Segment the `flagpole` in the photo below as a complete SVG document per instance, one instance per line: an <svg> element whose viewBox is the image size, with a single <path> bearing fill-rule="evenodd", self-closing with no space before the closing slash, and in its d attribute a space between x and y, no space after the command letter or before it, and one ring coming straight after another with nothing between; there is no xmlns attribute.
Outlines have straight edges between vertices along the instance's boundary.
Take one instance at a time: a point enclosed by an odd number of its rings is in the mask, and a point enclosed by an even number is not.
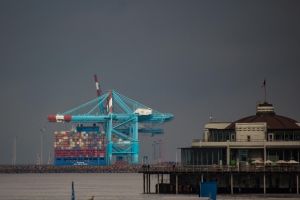
<svg viewBox="0 0 300 200"><path fill-rule="evenodd" d="M264 97L264 102L266 102L266 86L264 86L264 93L265 99Z"/></svg>
<svg viewBox="0 0 300 200"><path fill-rule="evenodd" d="M264 88L265 90L265 104L267 101L267 95L266 84Z"/></svg>
<svg viewBox="0 0 300 200"><path fill-rule="evenodd" d="M265 99L265 104L267 102L266 99L266 78L264 82L264 87Z"/></svg>

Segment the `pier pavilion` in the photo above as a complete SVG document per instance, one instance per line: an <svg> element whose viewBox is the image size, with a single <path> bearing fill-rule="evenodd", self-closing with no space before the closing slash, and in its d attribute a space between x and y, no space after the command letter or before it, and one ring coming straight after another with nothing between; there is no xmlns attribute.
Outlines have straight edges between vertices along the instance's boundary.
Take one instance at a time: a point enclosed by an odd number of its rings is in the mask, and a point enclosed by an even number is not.
<svg viewBox="0 0 300 200"><path fill-rule="evenodd" d="M242 118L234 122L211 122L205 125L205 129L203 135L203 139L195 139L191 141L191 147L181 148L181 160L182 166L173 169L156 166L146 169L142 169L144 176L144 193L149 192L150 183L145 184L147 180L150 181L150 175L155 173L158 178L155 191L158 193L196 193L199 188L200 181L214 181L218 182L218 193L278 193L292 193L299 194L299 174L300 170L299 159L300 154L299 150L300 146L300 123L290 118L275 114L273 105L265 102L261 105L258 101L255 115ZM163 182L163 178L164 174L168 174L170 176L168 185Z"/></svg>
<svg viewBox="0 0 300 200"><path fill-rule="evenodd" d="M282 164L299 165L300 131L300 123L293 119L275 114L273 105L266 103L261 104L257 104L256 115L243 118L231 123L227 123L211 122L205 125L205 129L203 137L205 139L194 139L191 143L191 147L185 148L181 148L181 161L183 165L221 165L242 166L240 167L257 164L267 164L271 165Z"/></svg>

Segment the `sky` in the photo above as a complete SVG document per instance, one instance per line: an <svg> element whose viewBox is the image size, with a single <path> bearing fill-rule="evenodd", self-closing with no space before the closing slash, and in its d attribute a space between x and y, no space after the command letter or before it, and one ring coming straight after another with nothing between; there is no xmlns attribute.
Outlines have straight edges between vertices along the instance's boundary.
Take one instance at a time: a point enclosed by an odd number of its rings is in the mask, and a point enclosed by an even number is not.
<svg viewBox="0 0 300 200"><path fill-rule="evenodd" d="M163 125L165 135L152 137L140 135L140 160L145 155L152 162L153 142L160 140L165 142L163 155L170 160L180 159L180 147L189 147L192 139L202 139L204 127L210 120L211 112L214 121L225 122L232 122L246 116L255 115L255 107L257 100L264 101L264 90L261 86L266 77L267 102L274 105L276 114L289 117L300 122L300 88L300 2L295 0L270 1L206 0L199 1L193 0L180 1L172 0L133 1L129 0L100 1L86 1L0 0L0 117L1 121L0 142L0 165L11 164L13 156L13 135L17 136L17 164L34 164L37 155L41 150L41 133L38 127L46 127L42 141L43 149L43 165L48 162L50 151L53 157L53 137L55 131L69 130L69 124L47 123L47 116L65 112L96 98L94 74L98 76L101 88L104 92L111 89L157 111L174 114L174 120Z"/></svg>

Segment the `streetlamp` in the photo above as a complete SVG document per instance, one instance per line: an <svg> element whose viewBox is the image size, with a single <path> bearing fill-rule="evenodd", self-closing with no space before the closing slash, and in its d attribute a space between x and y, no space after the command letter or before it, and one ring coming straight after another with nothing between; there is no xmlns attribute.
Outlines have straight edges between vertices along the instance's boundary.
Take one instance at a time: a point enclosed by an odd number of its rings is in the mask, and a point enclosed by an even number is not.
<svg viewBox="0 0 300 200"><path fill-rule="evenodd" d="M45 125L43 129L42 129L38 127L41 132L41 156L40 165L42 165L42 153L43 155L42 150L42 136L46 128L46 127Z"/></svg>
<svg viewBox="0 0 300 200"><path fill-rule="evenodd" d="M169 162L169 141L166 141L165 152L165 161Z"/></svg>
<svg viewBox="0 0 300 200"><path fill-rule="evenodd" d="M13 147L13 165L16 165L16 142L17 136L15 135L13 135L13 144L14 142Z"/></svg>
<svg viewBox="0 0 300 200"><path fill-rule="evenodd" d="M163 149L164 145L163 147L164 142L162 140L160 149L161 153L160 151L161 156L160 154L161 158L161 163L163 163L164 159L164 147Z"/></svg>
<svg viewBox="0 0 300 200"><path fill-rule="evenodd" d="M159 151L159 146L160 140L156 143L157 147L157 152L156 156L157 154L157 158L158 166L160 164Z"/></svg>
<svg viewBox="0 0 300 200"><path fill-rule="evenodd" d="M162 154L163 146L162 146L164 142L163 143L160 139L158 144L160 145L158 145L159 149L158 151L159 159L159 165L161 165L163 157Z"/></svg>

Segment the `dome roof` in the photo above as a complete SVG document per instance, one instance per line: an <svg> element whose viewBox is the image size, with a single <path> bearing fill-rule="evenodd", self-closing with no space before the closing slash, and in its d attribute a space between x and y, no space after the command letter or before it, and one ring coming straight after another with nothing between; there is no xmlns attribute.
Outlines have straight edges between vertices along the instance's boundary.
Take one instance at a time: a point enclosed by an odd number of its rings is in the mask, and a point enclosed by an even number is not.
<svg viewBox="0 0 300 200"><path fill-rule="evenodd" d="M300 129L300 126L296 125L297 121L290 118L278 115L276 115L274 111L274 107L272 105L265 102L264 104L260 104L257 106L257 110L256 115L245 117L234 122L229 125L226 129L235 129L235 123L243 123L262 122L266 122L267 124L267 129Z"/></svg>

